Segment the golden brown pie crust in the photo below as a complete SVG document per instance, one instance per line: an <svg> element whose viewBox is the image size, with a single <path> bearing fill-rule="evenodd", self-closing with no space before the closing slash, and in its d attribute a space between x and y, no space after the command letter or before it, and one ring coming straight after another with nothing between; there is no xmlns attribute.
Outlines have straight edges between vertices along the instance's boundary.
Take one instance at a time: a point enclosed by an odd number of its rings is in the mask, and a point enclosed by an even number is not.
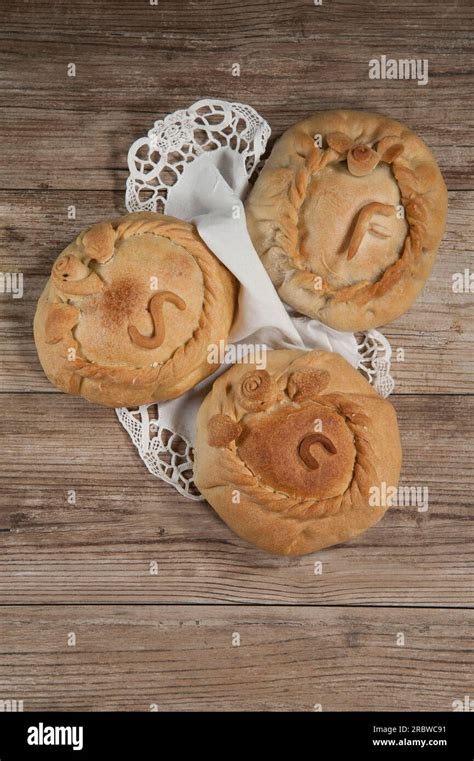
<svg viewBox="0 0 474 761"><path fill-rule="evenodd" d="M194 470L195 482L212 507L238 535L268 552L286 555L303 555L353 538L378 521L389 506L380 499L378 506L372 506L371 489L378 488L385 495L398 485L401 463L401 449L396 415L391 404L379 396L361 374L339 355L320 351L280 350L267 353L267 370L259 370L253 365L236 364L215 381L198 414Z"/></svg>
<svg viewBox="0 0 474 761"><path fill-rule="evenodd" d="M276 144L246 203L247 222L252 241L282 300L297 310L338 330L357 331L383 325L405 312L417 297L429 275L444 230L447 206L446 187L436 162L425 143L403 124L378 114L353 111L327 111L293 125Z"/></svg>
<svg viewBox="0 0 474 761"><path fill-rule="evenodd" d="M194 226L168 216L146 212L133 214L97 224L82 233L58 258L53 267L51 276L39 300L34 323L34 334L40 361L49 380L61 390L107 406L131 406L169 399L182 394L216 369L208 360L208 346L227 339L237 302L237 282L200 239Z"/></svg>

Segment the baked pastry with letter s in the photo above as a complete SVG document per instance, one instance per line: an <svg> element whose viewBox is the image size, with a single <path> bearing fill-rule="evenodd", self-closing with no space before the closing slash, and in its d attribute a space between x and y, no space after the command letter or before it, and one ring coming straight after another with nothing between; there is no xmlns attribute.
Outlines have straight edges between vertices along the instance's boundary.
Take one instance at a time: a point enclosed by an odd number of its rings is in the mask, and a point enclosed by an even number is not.
<svg viewBox="0 0 474 761"><path fill-rule="evenodd" d="M146 212L126 215L117 219L99 223L81 233L62 253L54 264L50 278L39 300L34 322L34 334L39 358L49 380L60 389L106 406L134 406L173 398L184 393L216 369L209 356L209 347L228 337L237 303L237 281L206 246L194 226L169 216Z"/></svg>

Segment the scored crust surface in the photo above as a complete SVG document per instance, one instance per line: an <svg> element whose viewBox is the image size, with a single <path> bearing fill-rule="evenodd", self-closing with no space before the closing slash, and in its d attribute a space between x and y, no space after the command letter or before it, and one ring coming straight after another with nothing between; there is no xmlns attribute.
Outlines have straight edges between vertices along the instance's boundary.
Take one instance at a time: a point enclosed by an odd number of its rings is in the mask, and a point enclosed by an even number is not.
<svg viewBox="0 0 474 761"><path fill-rule="evenodd" d="M214 371L217 367L208 361L208 346L228 337L237 301L237 284L234 278L205 245L194 226L169 216L144 211L97 224L82 233L63 251L54 264L51 276L39 300L34 321L34 335L40 361L49 380L61 390L107 406L132 406L173 398L183 393Z"/></svg>
<svg viewBox="0 0 474 761"><path fill-rule="evenodd" d="M424 142L403 124L378 114L353 111L327 111L293 125L277 142L246 202L246 214L250 237L282 300L297 310L338 330L357 331L383 325L405 312L417 297L429 275L444 230L447 207L447 191L436 161Z"/></svg>
<svg viewBox="0 0 474 761"><path fill-rule="evenodd" d="M194 469L195 483L213 508L238 535L268 552L287 555L303 555L353 538L378 521L384 514L390 500L377 499L377 488L385 496L398 485L401 463L401 448L395 411L390 403L380 397L358 371L339 355L320 351L278 350L267 353L266 371L247 364L235 365L215 381L198 414Z"/></svg>

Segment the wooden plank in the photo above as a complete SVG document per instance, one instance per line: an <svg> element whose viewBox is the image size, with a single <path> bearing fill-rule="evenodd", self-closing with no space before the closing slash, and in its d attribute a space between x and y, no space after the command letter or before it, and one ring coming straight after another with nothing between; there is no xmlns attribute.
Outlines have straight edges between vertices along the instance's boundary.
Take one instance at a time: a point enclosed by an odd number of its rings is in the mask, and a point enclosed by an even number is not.
<svg viewBox="0 0 474 761"><path fill-rule="evenodd" d="M100 219L125 213L123 192L25 191L4 192L0 193L0 272L22 271L24 275L24 298L20 300L2 294L0 373L0 389L9 392L28 391L55 392L41 371L32 337L32 324L36 303L56 256L81 230ZM392 369L398 394L423 393L467 393L473 391L474 371L474 306L471 292L453 293L452 275L470 267L474 242L474 192L451 192L447 231L433 273L421 296L409 312L382 330L392 344L394 351ZM73 204L76 208L76 220L68 220L68 208Z"/></svg>
<svg viewBox="0 0 474 761"><path fill-rule="evenodd" d="M235 536L207 505L182 498L174 489L149 475L113 411L93 406L71 396L31 395L3 395L4 434L2 448L3 474L0 491L0 603L85 602L154 602L167 603L232 602L281 603L467 606L473 603L472 566L473 559L472 524L474 397L397 397L395 401L400 423L404 454L402 485L428 488L429 509L423 513L414 506L392 508L378 525L353 542L301 558L278 558L256 550ZM68 491L75 490L76 505L68 504ZM158 562L158 576L149 571L152 562ZM315 574L315 561L322 562L322 574Z"/></svg>
<svg viewBox="0 0 474 761"><path fill-rule="evenodd" d="M0 272L23 271L26 295L19 301L1 293L0 386L3 416L0 486L0 700L24 700L24 710L149 710L154 703L162 710L312 710L319 703L324 710L452 710L454 701L472 693L472 620L473 366L472 293L453 293L452 275L469 267L473 244L473 78L468 66L474 8L470 2L340 0L317 7L309 0L232 0L137 2L10 0L2 10L0 37ZM113 412L55 392L41 373L30 331L35 304L54 258L81 228L111 214L122 214L128 147L161 117L208 95L250 103L272 124L273 140L292 123L320 109L350 108L380 111L406 122L424 138L437 157L451 193L448 229L433 275L414 308L383 330L395 349L405 351L392 365L404 452L402 485L429 489L429 509L392 508L380 524L355 541L302 559L267 556L234 536L205 503L191 502L149 475ZM428 58L430 79L425 88L412 81L374 81L367 78L370 58ZM77 220L67 220L67 206L76 205ZM67 64L76 64L76 77L67 77ZM71 631L78 637L74 648L67 645ZM234 63L240 65L240 76L231 76ZM72 489L77 503L67 503ZM402 632L406 645L396 646Z"/></svg>
<svg viewBox="0 0 474 761"><path fill-rule="evenodd" d="M459 293L454 286L455 275L472 272L472 253L474 246L474 193L450 193L447 226L438 256L429 279L419 297L411 309L395 321L381 328L381 332L386 336L392 347L392 374L396 383L395 392L399 394L408 393L472 393L474 389L474 282L469 290Z"/></svg>
<svg viewBox="0 0 474 761"><path fill-rule="evenodd" d="M244 606L193 607L119 606L71 606L1 608L2 640L0 655L0 694L3 699L24 700L24 710L149 711L154 704L159 710L292 711L314 711L317 704L325 711L452 711L454 702L470 694L473 662L472 642L474 618L473 611L388 609L293 608L289 607L257 609ZM76 646L70 646L71 634L75 634Z"/></svg>
<svg viewBox="0 0 474 761"><path fill-rule="evenodd" d="M425 138L437 157L450 189L472 188L472 80L466 67L472 9L464 5L445 3L434 14L432 2L379 2L375 13L372 2L325 3L319 8L307 0L262 0L256 3L216 0L204 4L159 1L159 8L122 1L119 8L91 0L72 5L65 0L48 7L38 0L25 9L22 3L12 2L4 12L1 61L7 70L0 82L0 134L2 141L0 164L3 188L115 189L124 185L128 145L150 128L154 120L209 95L247 102L259 110L269 121L276 137L294 122L320 109L345 108L376 110L405 121ZM426 58L429 62L430 82L422 88L414 81L368 79L368 61L383 54L400 58ZM67 77L67 63L76 64L76 77ZM240 65L240 76L232 76L232 65Z"/></svg>
<svg viewBox="0 0 474 761"><path fill-rule="evenodd" d="M336 31L340 40L369 40L375 32L398 44L409 41L414 30L418 32L420 44L429 44L434 37L444 45L463 50L462 43L468 37L470 21L474 18L471 4L466 0L445 3L420 0L415 5L409 0L400 0L395 7L390 0L379 0L375 14L370 0L340 0L337 5L325 4L315 7L312 1L300 0L209 0L204 4L186 0L176 4L171 0L159 0L157 7L146 3L139 7L131 0L123 0L115 9L105 0L82 0L73 7L65 0L57 0L54 7L41 0L30 0L26 14L21 0L12 0L4 10L2 25L4 32L19 39L69 41L76 41L77 31L81 31L80 42L85 45L104 41L112 45L118 40L131 44L135 41L188 41L188 45L205 40L209 45L215 41L226 46L239 44L241 37L254 40L265 35L272 38L297 40L313 34L317 25L320 40L333 43ZM458 37L451 37L448 32L457 32Z"/></svg>
<svg viewBox="0 0 474 761"><path fill-rule="evenodd" d="M143 101L138 111L88 110L81 109L71 102L68 111L60 106L46 110L29 107L25 98L25 106L12 108L6 105L0 110L0 139L3 147L0 156L0 188L9 190L36 189L113 190L124 187L128 175L127 152L133 142L147 133L155 121L178 109L183 109L202 98L211 96L247 103L257 109L271 125L274 134L268 148L289 126L315 112L328 109L347 108L379 111L406 123L423 137L435 155L449 190L473 189L472 137L468 131L469 116L458 104L466 101L458 99L445 106L450 88L450 81L440 95L441 101L436 100L425 110L419 111L415 90L408 96L412 106L402 105L406 97L400 82L390 95L373 87L365 93L356 81L348 83L337 99L312 92L301 96L296 104L291 103L291 92L270 96L276 90L269 78L264 94L256 95L251 84L233 85L236 80L232 77L225 88L214 85L217 74L214 70L209 76L209 84L197 89L194 83L181 90L179 96L159 92L156 88L143 97ZM441 130L433 131L432 111L439 113L439 120L447 125ZM193 65L190 60L186 65L187 70Z"/></svg>

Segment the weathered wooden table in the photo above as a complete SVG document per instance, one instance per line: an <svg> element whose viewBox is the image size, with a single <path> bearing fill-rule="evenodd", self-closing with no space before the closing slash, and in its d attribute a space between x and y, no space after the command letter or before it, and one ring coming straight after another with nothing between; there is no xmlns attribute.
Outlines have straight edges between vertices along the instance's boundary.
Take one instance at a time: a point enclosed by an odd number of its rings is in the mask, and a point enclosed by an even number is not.
<svg viewBox="0 0 474 761"><path fill-rule="evenodd" d="M1 0L1 271L24 273L24 298L1 294L2 473L0 527L0 700L23 700L24 710L242 709L325 710L452 710L454 701L474 694L472 680L472 463L474 347L472 291L453 292L453 275L472 267L474 185L472 173L472 78L469 74L469 43L474 11L468 1L377 2L290 0L121 1ZM205 503L191 503L148 474L113 412L56 392L44 377L36 357L31 326L36 302L54 257L81 229L101 218L123 212L127 147L159 117L209 95L250 103L268 119L276 137L293 122L317 110L344 107L381 111L405 121L423 136L436 154L448 185L450 208L446 235L429 284L412 310L383 330L395 349L404 349L404 360L392 364L397 386L393 399L400 421L404 451L403 484L429 487L429 511L394 507L379 525L354 542L297 560L268 556L236 538ZM383 55L397 59L428 59L430 82L369 80L368 60ZM68 504L68 491L76 491L76 505ZM76 206L76 220L67 218L69 206ZM240 63L240 77L232 76L232 64ZM76 77L68 76L68 64L75 63ZM149 573L152 562L158 562L158 575ZM315 574L315 561L322 561L322 574Z"/></svg>

